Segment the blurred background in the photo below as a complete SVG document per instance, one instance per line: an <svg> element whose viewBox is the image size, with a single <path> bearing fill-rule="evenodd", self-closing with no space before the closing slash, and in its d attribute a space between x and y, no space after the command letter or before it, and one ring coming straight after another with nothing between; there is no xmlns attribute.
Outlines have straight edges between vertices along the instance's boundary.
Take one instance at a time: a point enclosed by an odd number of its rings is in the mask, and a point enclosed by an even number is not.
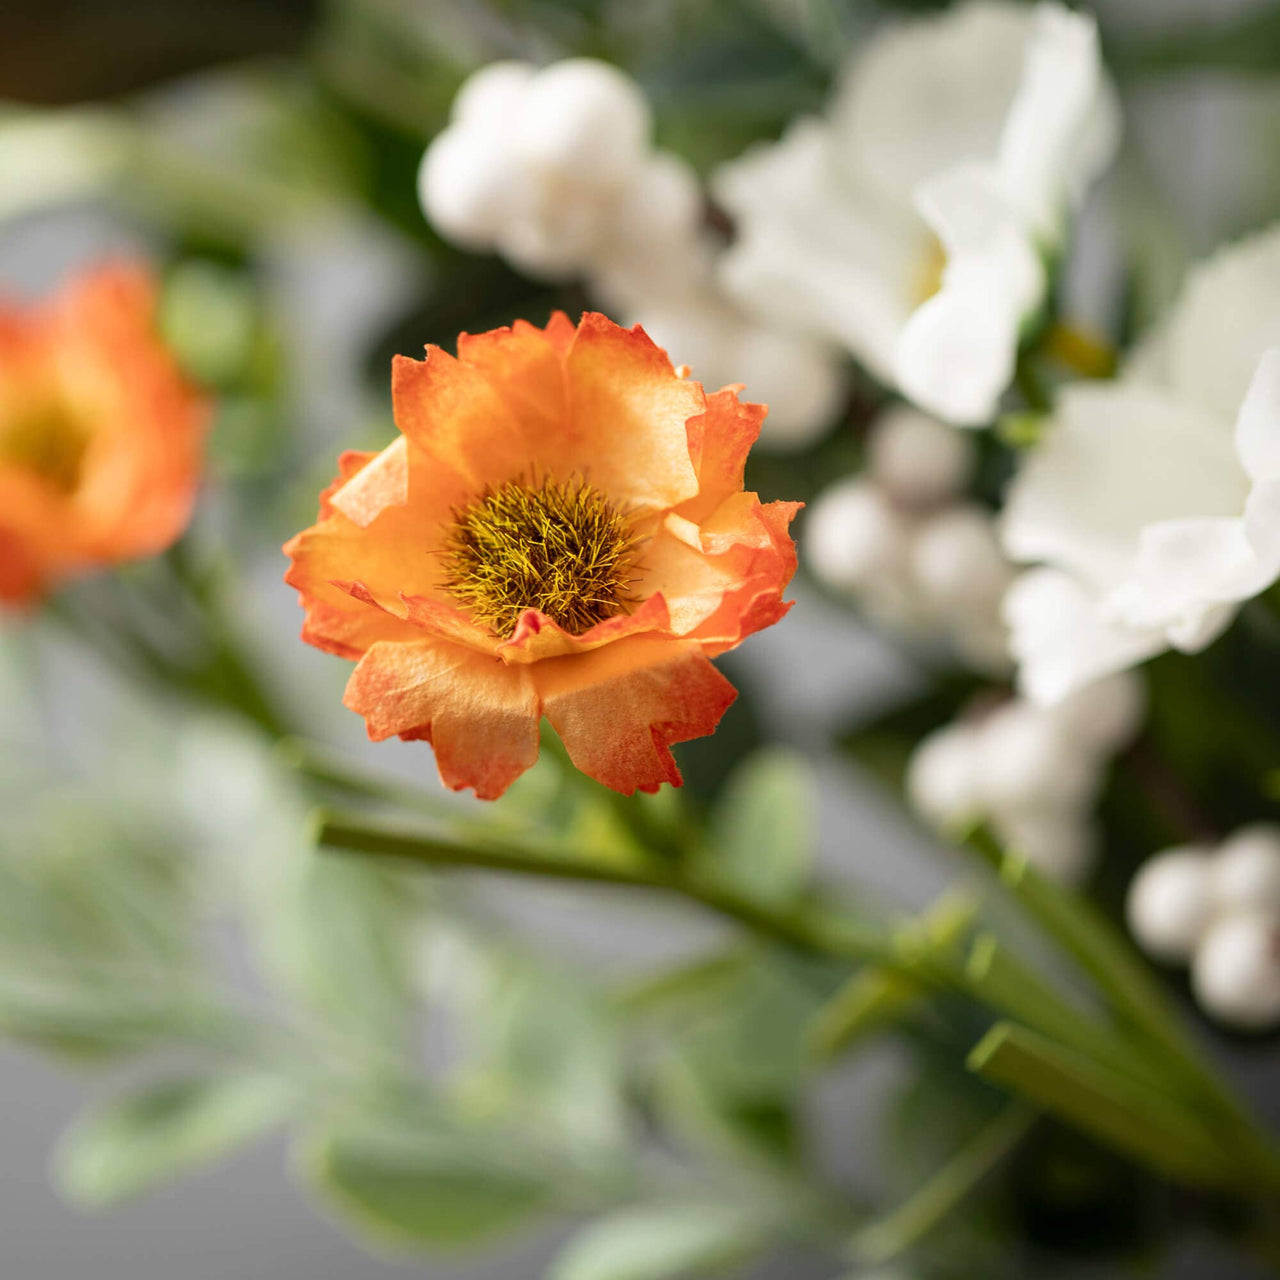
<svg viewBox="0 0 1280 1280"><path fill-rule="evenodd" d="M162 268L164 332L189 369L220 396L197 538L235 565L235 628L295 724L344 753L418 786L436 786L427 749L365 742L363 724L339 705L347 665L297 643L299 615L276 547L305 523L342 447L378 447L391 436L386 376L390 357L521 317L541 324L551 308L583 309L582 288L525 277L496 256L451 249L427 225L414 193L417 164L466 74L495 57L605 56L634 74L655 106L657 140L706 172L824 102L842 64L877 25L930 4L840 0L334 0L330 3L8 1L0 10L0 280L5 294L34 298L102 255L141 253ZM474 1258L382 1258L359 1247L289 1183L286 1142L270 1137L137 1202L97 1213L69 1205L50 1185L50 1152L83 1102L129 1082L131 1066L89 1071L12 1043L0 1047L0 1269L15 1280L283 1277L331 1280L400 1275L510 1280L541 1274L571 1229L567 1221L533 1229ZM1115 300L1103 286L1119 260L1139 265L1146 315L1169 299L1188 261L1280 212L1280 6L1267 0L1111 0L1094 5L1125 108L1127 164L1085 212L1085 228L1108 212L1106 234L1084 235L1065 287L1085 319L1112 326ZM820 865L836 881L900 906L919 908L955 877L955 862L841 744L861 725L910 702L933 680L914 651L885 637L802 574L787 626L761 634L723 664L745 695L712 744L692 744L680 755L694 798L712 796L732 763L762 740L794 746L813 766ZM146 703L52 619L7 621L0 631L4 785L30 818L44 812L31 780L37 766L75 772L81 789L128 807L132 786L163 792L166 820L185 830L220 807L255 827L256 746L159 696ZM469 887L488 919L569 964L621 979L715 946L725 931L688 908L598 890L485 881ZM834 1177L856 1188L878 1185L884 1120L874 1102L904 1069L899 1047L888 1041L827 1078L805 1105L808 1132L839 1136L828 1156ZM748 479L767 498L809 498L852 465L847 433L834 421L805 451L765 449ZM1280 1123L1277 1051L1267 1043L1221 1043L1222 1053L1271 1123ZM1264 1274L1223 1256L1207 1238L1181 1241L1158 1275L1228 1277ZM251 1000L261 995L243 932L218 925L216 944L227 979ZM830 1263L798 1251L750 1273L794 1280L832 1276ZM1107 1277L1121 1270L1101 1257L1058 1258L1055 1274Z"/></svg>

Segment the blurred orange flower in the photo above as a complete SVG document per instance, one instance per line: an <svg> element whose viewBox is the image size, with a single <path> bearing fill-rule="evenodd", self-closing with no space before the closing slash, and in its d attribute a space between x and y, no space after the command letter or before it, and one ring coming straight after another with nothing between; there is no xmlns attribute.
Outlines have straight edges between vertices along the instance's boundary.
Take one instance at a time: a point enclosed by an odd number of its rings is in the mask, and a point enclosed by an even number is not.
<svg viewBox="0 0 1280 1280"><path fill-rule="evenodd" d="M402 435L380 453L346 453L336 482L322 495L319 522L286 544L293 563L287 575L307 613L302 638L321 649L358 661L343 701L367 720L369 736L429 740L444 784L498 797L537 758L539 720L546 715L577 768L623 794L682 781L668 746L712 731L737 694L709 660L784 616L782 593L796 567L795 549L787 530L799 503L764 503L743 489L743 467L767 409L738 401L736 387L712 393L676 374L667 357L638 326L628 331L591 312L576 326L558 312L543 331L526 323L458 339L458 358L431 346L424 361L396 358L392 378L394 414Z"/></svg>
<svg viewBox="0 0 1280 1280"><path fill-rule="evenodd" d="M28 308L0 302L0 602L21 603L35 599L57 580L86 569L153 554L168 546L187 525L199 474L200 450L208 413L206 402L186 384L155 333L156 286L146 267L113 263L78 275L47 301Z"/></svg>

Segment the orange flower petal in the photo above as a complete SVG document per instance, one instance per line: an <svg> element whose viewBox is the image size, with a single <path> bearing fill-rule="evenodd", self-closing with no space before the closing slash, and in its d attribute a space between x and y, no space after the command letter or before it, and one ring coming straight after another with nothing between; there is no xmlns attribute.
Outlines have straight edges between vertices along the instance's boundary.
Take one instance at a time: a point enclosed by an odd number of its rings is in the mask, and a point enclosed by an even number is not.
<svg viewBox="0 0 1280 1280"><path fill-rule="evenodd" d="M653 593L634 613L618 615L595 625L579 635L569 634L553 620L537 610L529 609L523 613L511 637L497 646L496 652L505 661L511 663L527 663L591 650L632 635L653 632L671 633L670 617L665 600L660 593Z"/></svg>
<svg viewBox="0 0 1280 1280"><path fill-rule="evenodd" d="M524 468L544 460L538 456L540 442L553 442L553 451L558 452L564 424L568 417L568 400L562 353L543 331L519 320L512 327L497 329L480 335L462 334L458 341L458 359L483 374L520 427L525 455L520 465Z"/></svg>
<svg viewBox="0 0 1280 1280"><path fill-rule="evenodd" d="M480 799L496 799L538 758L539 701L527 669L507 666L467 649L431 640L408 643L380 643L373 645L356 666L344 694L344 705L365 717L370 738L378 741L396 735L407 740L425 740L432 744L441 780L453 790L472 788Z"/></svg>
<svg viewBox="0 0 1280 1280"><path fill-rule="evenodd" d="M697 496L680 507L680 514L697 522L705 520L728 498L742 491L745 466L748 454L758 437L767 411L766 405L739 402L738 395L739 387L730 387L706 395L706 411L688 421L689 449L700 479Z"/></svg>
<svg viewBox="0 0 1280 1280"><path fill-rule="evenodd" d="M540 663L530 669L541 693L544 712L560 737L575 766L604 785L622 793L655 792L664 781L680 786L682 778L669 749L671 744L711 733L736 697L736 690L694 643L634 637L587 653Z"/></svg>
<svg viewBox="0 0 1280 1280"><path fill-rule="evenodd" d="M392 367L392 395L394 416L398 428L439 467L453 472L467 492L479 492L488 483L517 476L530 466L526 437L504 398L482 372L431 345L423 362L396 355Z"/></svg>
<svg viewBox="0 0 1280 1280"><path fill-rule="evenodd" d="M676 378L668 357L638 326L627 330L592 312L584 316L564 360L570 399L570 419L566 426L577 468L590 482L617 501L638 507L669 508L691 498L698 492L698 482L689 451L687 422L706 408L701 386Z"/></svg>

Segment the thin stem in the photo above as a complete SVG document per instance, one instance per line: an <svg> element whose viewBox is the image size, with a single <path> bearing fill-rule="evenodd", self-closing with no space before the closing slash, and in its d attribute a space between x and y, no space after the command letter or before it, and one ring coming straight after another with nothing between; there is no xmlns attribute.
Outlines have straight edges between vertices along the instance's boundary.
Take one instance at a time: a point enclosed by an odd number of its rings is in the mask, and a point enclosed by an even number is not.
<svg viewBox="0 0 1280 1280"><path fill-rule="evenodd" d="M683 896L789 947L855 961L874 960L896 968L900 965L883 938L847 920L838 920L802 906L781 914L694 875L670 861L651 859L629 862L566 855L559 851L514 842L488 831L462 832L462 839L443 832L425 833L372 822L363 816L321 811L315 819L318 842L330 847L411 859L442 869L475 869L653 889Z"/></svg>

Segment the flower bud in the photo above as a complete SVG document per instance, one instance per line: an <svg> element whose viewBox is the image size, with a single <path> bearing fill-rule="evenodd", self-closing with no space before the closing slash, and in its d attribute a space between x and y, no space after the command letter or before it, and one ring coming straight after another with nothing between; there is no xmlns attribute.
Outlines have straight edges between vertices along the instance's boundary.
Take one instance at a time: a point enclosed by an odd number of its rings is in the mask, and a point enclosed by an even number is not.
<svg viewBox="0 0 1280 1280"><path fill-rule="evenodd" d="M900 572L907 545L907 532L902 520L873 485L862 479L850 479L832 486L819 496L808 515L803 544L810 569L821 582L836 590L853 591L875 581L879 576Z"/></svg>
<svg viewBox="0 0 1280 1280"><path fill-rule="evenodd" d="M950 509L928 519L914 539L911 554L912 573L923 593L941 609L971 612L993 610L1011 580L1012 571L999 546L992 518L980 508L966 505Z"/></svg>
<svg viewBox="0 0 1280 1280"><path fill-rule="evenodd" d="M960 494L968 483L974 466L974 447L970 437L907 405L897 405L884 411L877 420L869 440L869 469L874 478L889 491L896 500L912 506L934 506Z"/></svg>
<svg viewBox="0 0 1280 1280"><path fill-rule="evenodd" d="M572 58L555 63L537 73L528 84L514 128L515 149L528 163L558 175L588 178L598 184L622 181L644 157L652 127L648 102L636 83L626 74L607 63L588 58Z"/></svg>
<svg viewBox="0 0 1280 1280"><path fill-rule="evenodd" d="M1255 909L1280 911L1280 826L1260 823L1241 828L1224 843L1214 861L1212 872L1212 896L1217 910L1226 913Z"/></svg>
<svg viewBox="0 0 1280 1280"><path fill-rule="evenodd" d="M977 767L976 733L969 725L956 723L930 734L920 742L911 756L906 775L906 791L913 808L933 824L943 829L977 816L980 808L975 772Z"/></svg>
<svg viewBox="0 0 1280 1280"><path fill-rule="evenodd" d="M1141 947L1152 956L1165 962L1184 962L1189 959L1210 923L1213 909L1211 885L1211 860L1209 851L1198 847L1179 847L1159 853L1148 860L1133 879L1128 891L1126 912L1129 928Z"/></svg>
<svg viewBox="0 0 1280 1280"><path fill-rule="evenodd" d="M1280 1022L1280 914L1256 910L1226 915L1216 922L1196 946L1191 975L1194 994L1205 1011L1222 1023L1244 1030L1264 1030Z"/></svg>

